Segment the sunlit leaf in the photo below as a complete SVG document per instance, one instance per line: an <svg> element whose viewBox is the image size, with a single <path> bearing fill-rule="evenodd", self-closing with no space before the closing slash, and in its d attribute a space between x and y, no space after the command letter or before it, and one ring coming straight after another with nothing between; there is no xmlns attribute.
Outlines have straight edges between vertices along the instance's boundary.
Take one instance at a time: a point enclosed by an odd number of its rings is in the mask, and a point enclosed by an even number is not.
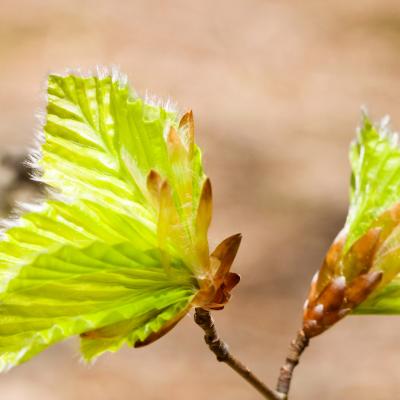
<svg viewBox="0 0 400 400"><path fill-rule="evenodd" d="M124 343L139 346L152 342L167 332L194 306L221 308L228 301L230 289L234 286L229 269L240 240L229 251L210 258L208 247L207 233L211 217L211 186L203 171L200 151L195 142L192 112L180 116L174 109L139 98L129 87L125 78L118 73L105 71L91 76L82 76L74 73L63 76L50 75L48 79L48 104L39 151L31 157L40 180L50 187L54 195L38 206L30 206L23 211L20 218L8 223L0 243L0 370L5 370L27 360L50 345L73 335L80 335L83 358L89 360L106 351L117 351ZM220 265L225 265L222 277Z"/></svg>
<svg viewBox="0 0 400 400"><path fill-rule="evenodd" d="M373 125L365 114L363 117L363 122L358 134L357 140L350 147L350 159L352 168L351 187L351 198L349 211L345 226L347 237L345 245L346 252L352 244L363 235L377 217L400 200L400 148L398 144L398 134L390 132L387 119L384 119L380 126Z"/></svg>

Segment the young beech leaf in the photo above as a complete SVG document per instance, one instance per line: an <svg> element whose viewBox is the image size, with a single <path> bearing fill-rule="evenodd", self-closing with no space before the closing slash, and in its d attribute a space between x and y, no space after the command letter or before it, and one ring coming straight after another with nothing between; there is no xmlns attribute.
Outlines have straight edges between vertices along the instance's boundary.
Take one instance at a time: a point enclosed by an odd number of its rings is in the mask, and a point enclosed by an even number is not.
<svg viewBox="0 0 400 400"><path fill-rule="evenodd" d="M65 75L50 75L48 79L47 110L39 153L32 157L38 172L38 178L58 194L38 206L31 206L4 231L0 245L0 370L5 370L27 360L50 345L73 335L80 335L83 358L90 360L106 351L116 351L125 343L137 347L152 342L170 330L193 306L222 309L239 278L229 271L240 242L240 234L227 239L210 256L208 246L207 233L211 218L211 184L203 172L200 150L194 143L193 117L191 111L181 117L175 111L142 99L130 90L124 78L118 73L103 72L95 76Z"/></svg>
<svg viewBox="0 0 400 400"><path fill-rule="evenodd" d="M379 126L374 126L365 114L357 139L350 147L350 158L352 167L350 208L344 228L338 235L328 251L320 269L313 279L304 311L304 330L307 336L311 337L321 333L349 313L380 314L400 314L400 148L397 143L398 135L390 132L386 121Z"/></svg>

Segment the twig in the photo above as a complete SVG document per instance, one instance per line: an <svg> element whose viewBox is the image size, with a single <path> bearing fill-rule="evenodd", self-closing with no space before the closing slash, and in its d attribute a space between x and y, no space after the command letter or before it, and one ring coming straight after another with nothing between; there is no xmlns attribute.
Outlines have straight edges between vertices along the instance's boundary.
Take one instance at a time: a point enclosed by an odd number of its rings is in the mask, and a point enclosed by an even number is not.
<svg viewBox="0 0 400 400"><path fill-rule="evenodd" d="M296 339L293 340L290 345L287 357L284 364L281 368L277 386L277 392L284 395L283 399L287 399L294 370L298 363L303 352L309 343L309 339L301 329L297 334Z"/></svg>
<svg viewBox="0 0 400 400"><path fill-rule="evenodd" d="M204 330L205 334L204 338L211 351L215 354L218 361L223 362L227 364L262 394L264 398L271 400L283 400L285 397L269 388L258 378L244 365L238 360L230 354L228 347L218 336L214 323L209 311L201 308L196 308L194 319L197 325L198 325Z"/></svg>

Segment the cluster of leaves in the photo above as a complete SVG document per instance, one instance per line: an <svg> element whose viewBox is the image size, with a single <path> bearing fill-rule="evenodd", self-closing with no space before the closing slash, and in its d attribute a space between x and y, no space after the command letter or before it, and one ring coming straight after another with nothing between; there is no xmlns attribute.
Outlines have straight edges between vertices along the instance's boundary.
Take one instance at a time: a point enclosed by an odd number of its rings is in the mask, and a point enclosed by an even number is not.
<svg viewBox="0 0 400 400"><path fill-rule="evenodd" d="M208 247L207 234L212 212L211 186L203 171L200 151L194 142L193 116L190 112L180 117L176 111L142 99L132 92L122 75L106 73L85 77L74 74L64 76L50 75L48 79L47 110L39 150L32 157L38 179L50 188L52 194L42 204L25 206L21 216L7 225L0 243L0 370L5 370L27 360L50 345L73 335L80 335L82 356L88 361L106 351L117 351L124 343L138 347L155 340L170 329L194 306L221 309L228 299L230 290L238 281L238 275L228 272L240 242L240 234L224 240L210 256Z"/></svg>
<svg viewBox="0 0 400 400"><path fill-rule="evenodd" d="M389 131L387 119L379 126L374 126L365 114L356 140L350 147L350 159L352 168L350 208L344 228L338 235L327 253L320 270L314 277L304 311L304 329L307 335L311 337L321 333L349 313L368 314L400 314L400 149L398 145L398 135Z"/></svg>
<svg viewBox="0 0 400 400"><path fill-rule="evenodd" d="M234 235L224 240L210 255L207 237L212 211L212 195L210 181L203 172L200 149L195 144L192 112L180 116L176 110L141 98L131 90L122 75L105 71L92 76L73 74L49 76L46 115L38 151L32 156L37 178L50 189L48 198L39 204L26 206L18 218L7 222L0 243L0 370L6 370L27 360L49 346L70 336L80 335L82 356L88 361L106 351L116 351L124 344L139 346L152 342L170 330L193 306L221 310L229 299L231 290L239 281L238 275L229 271L242 237ZM309 338L320 334L349 313L400 313L400 150L397 144L397 136L391 133L386 125L374 126L365 115L361 127L350 153L352 169L350 210L344 227L331 246L318 273L314 277L304 311L304 334Z"/></svg>

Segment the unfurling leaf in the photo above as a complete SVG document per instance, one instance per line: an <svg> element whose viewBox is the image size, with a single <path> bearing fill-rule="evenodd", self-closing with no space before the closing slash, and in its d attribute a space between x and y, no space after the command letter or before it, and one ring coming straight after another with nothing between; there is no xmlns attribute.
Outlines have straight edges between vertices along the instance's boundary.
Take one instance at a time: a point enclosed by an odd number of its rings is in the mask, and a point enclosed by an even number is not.
<svg viewBox="0 0 400 400"><path fill-rule="evenodd" d="M350 159L352 168L350 208L345 225L329 249L319 271L313 279L304 311L304 330L308 338L320 334L349 313L368 314L400 314L400 151L397 134L390 132L386 120L379 126L374 126L369 120L365 114L357 139L350 147Z"/></svg>
<svg viewBox="0 0 400 400"><path fill-rule="evenodd" d="M200 150L194 143L193 117L191 111L180 118L177 112L142 99L132 92L121 74L107 73L86 77L73 74L63 76L49 75L47 112L39 154L32 157L40 180L58 194L36 207L31 207L4 231L0 247L0 370L5 370L27 360L50 345L74 335L80 335L83 358L90 360L106 351L116 351L125 343L138 347L151 342L170 330L194 306L209 308L222 308L229 298L229 292L238 281L237 275L229 272L240 241L238 234L224 241L210 257L207 236L212 211L211 184L203 172Z"/></svg>

